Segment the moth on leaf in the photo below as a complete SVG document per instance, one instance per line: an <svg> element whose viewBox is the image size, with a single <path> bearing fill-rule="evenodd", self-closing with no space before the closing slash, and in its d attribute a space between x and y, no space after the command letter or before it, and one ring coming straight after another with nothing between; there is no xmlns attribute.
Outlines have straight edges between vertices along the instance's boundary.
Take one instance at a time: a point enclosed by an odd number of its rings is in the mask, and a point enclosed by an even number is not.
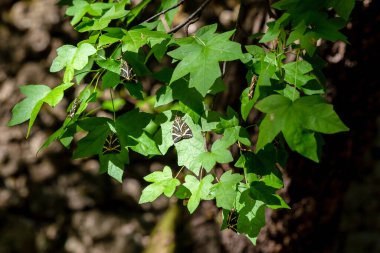
<svg viewBox="0 0 380 253"><path fill-rule="evenodd" d="M121 151L121 147L120 142L116 134L114 133L112 133L108 135L103 146L103 150L102 151L103 155L108 154L119 154Z"/></svg>
<svg viewBox="0 0 380 253"><path fill-rule="evenodd" d="M137 82L136 76L133 71L133 68L128 65L127 61L122 60L121 63L122 63L120 69L120 76L122 76L127 82L132 81Z"/></svg>
<svg viewBox="0 0 380 253"><path fill-rule="evenodd" d="M173 123L172 132L172 138L174 143L176 143L184 139L189 139L193 137L193 136L192 132L190 128L181 117L176 115L175 119Z"/></svg>
<svg viewBox="0 0 380 253"><path fill-rule="evenodd" d="M80 105L81 101L80 99L76 97L74 100L70 109L67 116L70 118L73 118L78 108L78 105Z"/></svg>
<svg viewBox="0 0 380 253"><path fill-rule="evenodd" d="M228 213L227 222L227 228L230 229L236 233L237 231L237 223L239 215L235 209L233 209Z"/></svg>

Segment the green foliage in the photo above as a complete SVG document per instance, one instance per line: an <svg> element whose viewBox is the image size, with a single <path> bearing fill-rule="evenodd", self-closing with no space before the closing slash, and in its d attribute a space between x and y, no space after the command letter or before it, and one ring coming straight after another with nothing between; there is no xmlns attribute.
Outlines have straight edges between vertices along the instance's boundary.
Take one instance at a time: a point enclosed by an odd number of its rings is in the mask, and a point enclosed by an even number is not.
<svg viewBox="0 0 380 253"><path fill-rule="evenodd" d="M199 29L195 35L185 39L177 40L178 48L168 53L168 55L175 59L181 60L174 70L171 80L171 83L188 74L190 74L189 88L194 87L203 97L207 94L217 78L221 76L219 64L220 61L230 61L239 59L243 56L242 53L240 44L229 40L229 39L235 31L226 32L222 34L216 34L217 25L210 25Z"/></svg>
<svg viewBox="0 0 380 253"><path fill-rule="evenodd" d="M259 150L269 143L281 132L282 132L286 141L291 149L314 161L319 162L318 152L317 154L318 146L317 140L315 136L315 132L331 134L343 131L348 131L348 129L341 121L338 116L334 111L331 105L327 104L319 95L307 96L300 98L294 102L284 96L278 95L272 95L262 100L256 104L256 108L265 113L266 115L260 125L260 131L259 138L257 142L256 150Z"/></svg>
<svg viewBox="0 0 380 253"><path fill-rule="evenodd" d="M139 203L145 203L154 201L157 198L163 193L168 197L171 197L174 193L177 186L180 185L180 181L177 179L172 177L172 171L170 167L164 166L163 172L159 171L154 172L144 177L145 180L152 183L143 190Z"/></svg>
<svg viewBox="0 0 380 253"><path fill-rule="evenodd" d="M54 108L62 99L66 90L76 84L83 83L85 87L67 109L67 117L60 128L46 140L41 149L48 147L53 141L58 140L67 148L71 147L75 135L82 132L73 152L73 159L95 156L99 157L100 173L107 173L117 181L122 182L124 173L130 163L129 155L134 152L149 158L175 152L178 166L166 167L143 177L149 183L142 193L139 203L152 202L162 194L188 200L187 207L190 213L195 212L201 201L215 200L217 206L223 210L223 220L222 229L227 228L246 236L255 243L260 230L265 224L265 209L290 208L276 192L284 186L279 168L286 165L287 147L316 162L320 160L322 140L321 134L333 134L348 130L330 105L324 99L324 78L322 68L325 64L317 55L317 41L321 39L333 41L346 41L346 37L339 31L348 22L355 0L278 0L272 6L277 10L278 18L268 23L268 32L251 36L259 39L258 45L242 45L231 40L235 31L217 32L218 26L214 24L202 27L195 34L179 39L166 31L171 27L177 8L165 12L161 19L155 18L142 23L141 14L151 0L144 0L132 8L130 0L100 2L83 0L74 0L65 13L73 18L71 23L78 32L87 32L87 38L76 45L64 45L57 49L57 55L50 68L51 72L64 71L62 83L53 88L42 85L29 85L19 87L25 98L14 107L9 125L13 126L29 120L28 135L44 102ZM248 87L242 87L240 112L228 107L224 113L212 111L213 98L226 90L220 65L224 62L240 60L246 66ZM186 138L174 143L172 135L174 121L177 116L191 131ZM146 76L162 85L153 96L147 96L141 84ZM164 65L158 72L148 69L152 62L164 64L166 58L172 58L173 68ZM163 0L158 6L157 12L168 9L179 2L176 0ZM251 123L250 115L254 109L264 113L260 120ZM89 104L98 103L103 94L110 94L94 111L88 109ZM250 130L251 126L258 126L259 133L256 144ZM109 113L107 117L91 116L99 108ZM225 170L219 178L214 168L221 168ZM330 15L334 9L337 15Z"/></svg>

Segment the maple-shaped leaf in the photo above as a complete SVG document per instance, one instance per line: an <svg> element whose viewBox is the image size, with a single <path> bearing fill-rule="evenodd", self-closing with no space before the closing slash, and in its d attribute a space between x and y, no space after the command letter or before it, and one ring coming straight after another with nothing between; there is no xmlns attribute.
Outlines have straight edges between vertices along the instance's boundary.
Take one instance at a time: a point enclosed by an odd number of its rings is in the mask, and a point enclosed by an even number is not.
<svg viewBox="0 0 380 253"><path fill-rule="evenodd" d="M234 172L234 175L230 169L229 171L225 172L220 178L219 182L213 186L213 190L215 191L215 195L216 201L217 206L226 209L230 210L234 207L234 203L236 198L237 192L237 185L243 178L243 176Z"/></svg>
<svg viewBox="0 0 380 253"><path fill-rule="evenodd" d="M94 155L99 155L100 165L100 172L102 173L107 172L112 177L121 182L124 169L124 165L129 163L129 154L123 139L120 138L121 133L116 132L114 123L111 119L99 117L95 117L91 118L86 118L78 121L78 126L82 129L87 132L87 135L78 141L76 150L75 150L73 155L74 159L93 156ZM107 148L111 148L115 147L111 152L107 152Z"/></svg>
<svg viewBox="0 0 380 253"><path fill-rule="evenodd" d="M224 136L223 138L216 140L213 144L211 148L211 151L206 151L201 153L196 157L194 158L193 162L201 164L202 167L208 172L214 167L217 162L223 164L229 163L229 162L233 161L233 158L228 148L234 143L234 140L228 136Z"/></svg>
<svg viewBox="0 0 380 253"><path fill-rule="evenodd" d="M178 166L185 166L195 174L198 175L202 165L199 161L194 159L196 157L200 155L201 153L206 152L204 145L204 139L201 130L200 126L194 123L188 115L183 115L182 119L189 127L192 131L193 137L188 139L184 139L174 144L177 152L178 160ZM172 123L174 120L172 118Z"/></svg>
<svg viewBox="0 0 380 253"><path fill-rule="evenodd" d="M318 162L319 158L317 153L318 147L314 132L318 132L326 134L331 134L349 130L340 119L333 109L332 105L326 103L322 97L318 95L307 96L293 101L281 95L272 95L257 103L255 107L266 114L260 125L259 131L259 135L256 147L257 152L273 140L281 131L284 135L285 139L291 149L314 161Z"/></svg>
<svg viewBox="0 0 380 253"><path fill-rule="evenodd" d="M103 10L109 8L113 5L110 3L88 3L87 1L83 0L74 0L72 4L72 6L68 7L66 11L66 15L73 16L73 18L70 25L74 25L78 23L87 13L93 16L101 16Z"/></svg>
<svg viewBox="0 0 380 253"><path fill-rule="evenodd" d="M12 110L12 117L8 124L9 126L13 126L24 122L29 120L28 130L26 137L28 137L31 129L38 114L43 104L46 103L53 107L54 107L63 99L64 91L73 85L73 83L66 83L58 86L51 90L48 86L42 85L29 85L20 87L21 92L27 97L17 104L16 104Z"/></svg>
<svg viewBox="0 0 380 253"><path fill-rule="evenodd" d="M218 77L222 76L219 64L220 61L230 61L239 59L243 57L240 43L229 41L229 39L235 31L231 31L220 34L215 33L216 25L210 25L202 28L193 36L184 40L179 40L178 43L180 47L168 53L173 59L181 60L174 70L171 80L171 83L188 74L190 74L190 78L189 87L194 87L204 96L206 95Z"/></svg>
<svg viewBox="0 0 380 253"><path fill-rule="evenodd" d="M172 176L172 171L169 166L165 166L163 171L156 171L144 177L144 180L153 183L146 187L143 191L139 201L140 204L143 203L151 202L158 198L162 193L167 197L171 197L173 194L177 186L180 185L180 181Z"/></svg>
<svg viewBox="0 0 380 253"><path fill-rule="evenodd" d="M245 235L250 239L253 244L256 244L257 237L261 229L265 224L265 204L261 201L252 198L249 189L237 193L237 197L236 204L236 209L238 213L237 228L237 232Z"/></svg>
<svg viewBox="0 0 380 253"><path fill-rule="evenodd" d="M300 87L304 85L309 81L316 77L314 77L308 74L308 73L312 71L313 69L311 64L304 60L301 60L289 63L288 63L282 66L285 71L285 81L298 87Z"/></svg>
<svg viewBox="0 0 380 253"><path fill-rule="evenodd" d="M152 31L147 28L143 27L135 27L137 28L133 29L124 32L125 34L122 39L122 51L138 52L139 48L146 44L149 44L151 48L152 47L160 43L166 39L171 38L166 33L158 31Z"/></svg>
<svg viewBox="0 0 380 253"><path fill-rule="evenodd" d="M146 156L151 155L160 155L161 153L157 146L156 142L154 141L152 136L146 131L146 128L152 119L152 115L144 112L140 112L138 109L134 109L117 118L115 124L117 131L120 135L120 138L124 145L124 147L129 147L136 152Z"/></svg>
<svg viewBox="0 0 380 253"><path fill-rule="evenodd" d="M64 45L57 49L57 57L54 59L50 68L50 72L57 72L61 70L66 67L66 68L63 80L64 80L64 83L69 83L74 77L74 71L83 69L88 63L88 57L96 53L96 49L92 45L88 43L82 43L77 47L70 45Z"/></svg>
<svg viewBox="0 0 380 253"><path fill-rule="evenodd" d="M243 152L236 163L235 162L235 167L242 168L244 169L244 173L246 176L247 183L251 183L258 180L264 182L268 186L278 189L283 187L282 173L276 168L276 162L281 162L280 158L281 153L277 150L273 144L268 144L256 154L252 152Z"/></svg>
<svg viewBox="0 0 380 253"><path fill-rule="evenodd" d="M190 198L187 206L190 213L193 213L198 206L200 202L201 199L205 200L209 200L213 198L210 191L212 186L213 186L212 182L214 179L212 175L208 175L199 181L197 178L191 175L187 175L185 178L185 182L183 185L191 192L191 196Z"/></svg>

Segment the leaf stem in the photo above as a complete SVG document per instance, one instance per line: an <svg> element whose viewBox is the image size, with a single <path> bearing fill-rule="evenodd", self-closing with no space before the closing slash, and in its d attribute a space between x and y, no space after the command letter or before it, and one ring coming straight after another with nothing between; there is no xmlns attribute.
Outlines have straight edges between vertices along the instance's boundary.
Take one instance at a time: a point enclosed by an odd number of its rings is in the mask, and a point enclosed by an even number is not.
<svg viewBox="0 0 380 253"><path fill-rule="evenodd" d="M183 170L184 166L182 166L180 170L178 172L174 178L177 178L181 171Z"/></svg>
<svg viewBox="0 0 380 253"><path fill-rule="evenodd" d="M108 90L110 91L111 100L113 112L113 120L115 123L115 117L116 119L115 112L114 101L113 96L112 89Z"/></svg>
<svg viewBox="0 0 380 253"><path fill-rule="evenodd" d="M292 100L294 101L294 99L297 87L297 76L296 77L295 79L295 83L292 96ZM298 49L297 51L296 58L296 63L299 59L299 55L300 51ZM296 75L297 75L297 74L298 72L298 62L296 65Z"/></svg>
<svg viewBox="0 0 380 253"><path fill-rule="evenodd" d="M204 46L206 46L206 44L198 37L194 35L193 37L197 40Z"/></svg>

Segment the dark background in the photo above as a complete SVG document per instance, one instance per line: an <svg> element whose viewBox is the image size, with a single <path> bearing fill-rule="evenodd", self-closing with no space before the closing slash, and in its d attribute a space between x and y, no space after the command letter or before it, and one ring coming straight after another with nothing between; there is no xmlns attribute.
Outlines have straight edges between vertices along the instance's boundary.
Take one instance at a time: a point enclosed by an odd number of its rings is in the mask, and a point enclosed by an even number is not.
<svg viewBox="0 0 380 253"><path fill-rule="evenodd" d="M98 165L96 159L73 161L70 157L71 153L55 143L36 157L36 152L47 136L57 129L66 116L66 107L77 90L72 90L60 105L53 109L44 106L28 140L25 140L26 124L10 128L6 126L11 116L10 110L22 97L17 87L26 84L47 84L53 87L60 83L60 76L49 74L48 69L56 54L55 49L64 44L74 44L80 37L70 26L69 19L64 18L64 10L56 5L54 0L38 0L22 1L0 0L1 21L0 26L0 253L37 252L114 253L143 252L170 252L174 248L179 252L269 252L289 252L380 253L380 106L379 69L380 1L357 2L350 22L344 32L348 36L349 46L339 42L322 44L320 54L329 63L325 71L327 78L327 97L344 122L351 128L350 132L325 137L326 142L321 163L316 164L292 153L284 175L286 188L280 193L293 209L287 210L267 211L267 225L261 232L256 246L252 246L247 239L230 231L219 232L220 214L212 202L204 202L194 216L189 216L184 208L162 197L153 203L140 206L137 203L143 187L142 177L154 170L162 168L163 164L176 162L174 155L167 160L148 160L140 156L132 157L133 163L127 166L123 184L117 183L105 175L97 175ZM249 34L262 30L266 15L264 1L246 1L240 13L240 25L235 40L249 44ZM234 29L239 1L215 1L206 8L196 26L218 21L221 29ZM244 69L235 64L229 64L225 80L230 90L218 99L218 106L236 105L240 92L246 85L244 78ZM202 2L190 1L176 18L179 23ZM151 81L145 81L143 86L149 95L158 87ZM147 8L144 15L149 16L153 8Z"/></svg>

